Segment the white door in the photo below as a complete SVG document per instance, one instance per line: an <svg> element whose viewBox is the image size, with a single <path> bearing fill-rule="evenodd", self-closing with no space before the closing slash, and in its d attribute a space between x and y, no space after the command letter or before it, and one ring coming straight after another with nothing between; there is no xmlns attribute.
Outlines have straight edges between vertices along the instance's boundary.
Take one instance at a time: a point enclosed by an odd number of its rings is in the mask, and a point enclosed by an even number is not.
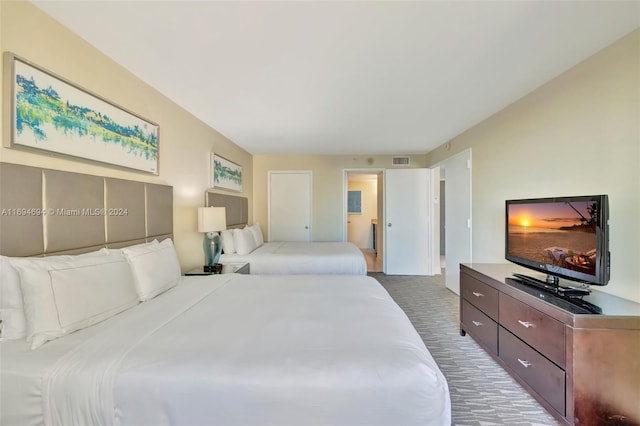
<svg viewBox="0 0 640 426"><path fill-rule="evenodd" d="M384 270L387 275L432 275L430 252L432 236L429 229L431 196L430 195L430 169L399 169L399 170L385 170L385 192L385 220L381 223L385 228L384 263Z"/></svg>
<svg viewBox="0 0 640 426"><path fill-rule="evenodd" d="M440 205L441 201L440 186L440 167L430 168L431 172L430 179L431 177L431 209L429 215L431 219L430 228L429 228L432 236L431 241L431 245L432 275L439 275L443 272L441 271L440 234Z"/></svg>
<svg viewBox="0 0 640 426"><path fill-rule="evenodd" d="M269 179L268 194L268 225L269 241L283 241L306 242L310 241L311 207L311 189L312 175L311 171L293 171L289 172L271 171L267 174Z"/></svg>
<svg viewBox="0 0 640 426"><path fill-rule="evenodd" d="M376 243L375 247L376 255L379 261L384 265L384 194L384 175L382 172L378 174L378 195L376 234Z"/></svg>
<svg viewBox="0 0 640 426"><path fill-rule="evenodd" d="M468 149L445 160L439 165L444 170L446 194L445 201L445 241L446 253L445 257L446 271L446 286L454 292L460 295L459 264L471 262L471 234L471 150Z"/></svg>

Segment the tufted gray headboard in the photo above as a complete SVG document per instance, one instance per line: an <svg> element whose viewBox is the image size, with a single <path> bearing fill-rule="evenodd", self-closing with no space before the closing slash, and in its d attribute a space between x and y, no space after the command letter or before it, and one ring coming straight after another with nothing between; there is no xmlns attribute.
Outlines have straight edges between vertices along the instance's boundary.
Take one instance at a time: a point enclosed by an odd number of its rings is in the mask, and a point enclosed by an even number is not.
<svg viewBox="0 0 640 426"><path fill-rule="evenodd" d="M80 253L95 250L103 247L116 248L157 239L171 238L173 231L173 190L171 186L75 173L0 162L0 254L8 256L31 256Z"/></svg>

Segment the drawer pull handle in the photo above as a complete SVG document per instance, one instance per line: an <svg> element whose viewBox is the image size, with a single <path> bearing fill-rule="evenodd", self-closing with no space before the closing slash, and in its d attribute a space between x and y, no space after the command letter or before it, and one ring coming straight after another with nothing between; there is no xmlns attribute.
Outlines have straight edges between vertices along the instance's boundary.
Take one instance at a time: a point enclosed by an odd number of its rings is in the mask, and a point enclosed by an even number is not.
<svg viewBox="0 0 640 426"><path fill-rule="evenodd" d="M534 327L533 326L534 324L532 323L520 320L517 322L526 328Z"/></svg>
<svg viewBox="0 0 640 426"><path fill-rule="evenodd" d="M533 364L525 360L522 360L518 358L518 361L526 368L530 367Z"/></svg>
<svg viewBox="0 0 640 426"><path fill-rule="evenodd" d="M485 296L481 293L477 292L473 292L471 293L477 297L482 297Z"/></svg>
<svg viewBox="0 0 640 426"><path fill-rule="evenodd" d="M483 325L482 324L482 323L477 321L472 321L473 324L478 327Z"/></svg>

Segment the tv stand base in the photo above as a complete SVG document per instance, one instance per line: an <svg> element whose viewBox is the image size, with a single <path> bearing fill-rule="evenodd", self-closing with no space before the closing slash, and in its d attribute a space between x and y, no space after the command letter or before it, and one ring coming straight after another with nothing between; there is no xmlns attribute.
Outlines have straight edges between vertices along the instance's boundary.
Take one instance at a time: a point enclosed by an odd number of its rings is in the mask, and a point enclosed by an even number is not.
<svg viewBox="0 0 640 426"><path fill-rule="evenodd" d="M523 283L562 297L578 297L588 295L592 292L587 286L581 287L570 286L564 287L559 286L559 280L552 280L556 284L550 284L550 280L544 281L535 278L524 274L516 273L511 274L519 280L519 281Z"/></svg>

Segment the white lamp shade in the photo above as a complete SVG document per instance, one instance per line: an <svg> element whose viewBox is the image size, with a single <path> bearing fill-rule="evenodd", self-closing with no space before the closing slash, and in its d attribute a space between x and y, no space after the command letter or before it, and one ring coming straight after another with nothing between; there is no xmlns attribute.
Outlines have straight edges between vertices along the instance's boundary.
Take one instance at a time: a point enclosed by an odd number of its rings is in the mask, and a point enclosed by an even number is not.
<svg viewBox="0 0 640 426"><path fill-rule="evenodd" d="M198 207L198 232L216 232L226 229L226 211L225 207Z"/></svg>

